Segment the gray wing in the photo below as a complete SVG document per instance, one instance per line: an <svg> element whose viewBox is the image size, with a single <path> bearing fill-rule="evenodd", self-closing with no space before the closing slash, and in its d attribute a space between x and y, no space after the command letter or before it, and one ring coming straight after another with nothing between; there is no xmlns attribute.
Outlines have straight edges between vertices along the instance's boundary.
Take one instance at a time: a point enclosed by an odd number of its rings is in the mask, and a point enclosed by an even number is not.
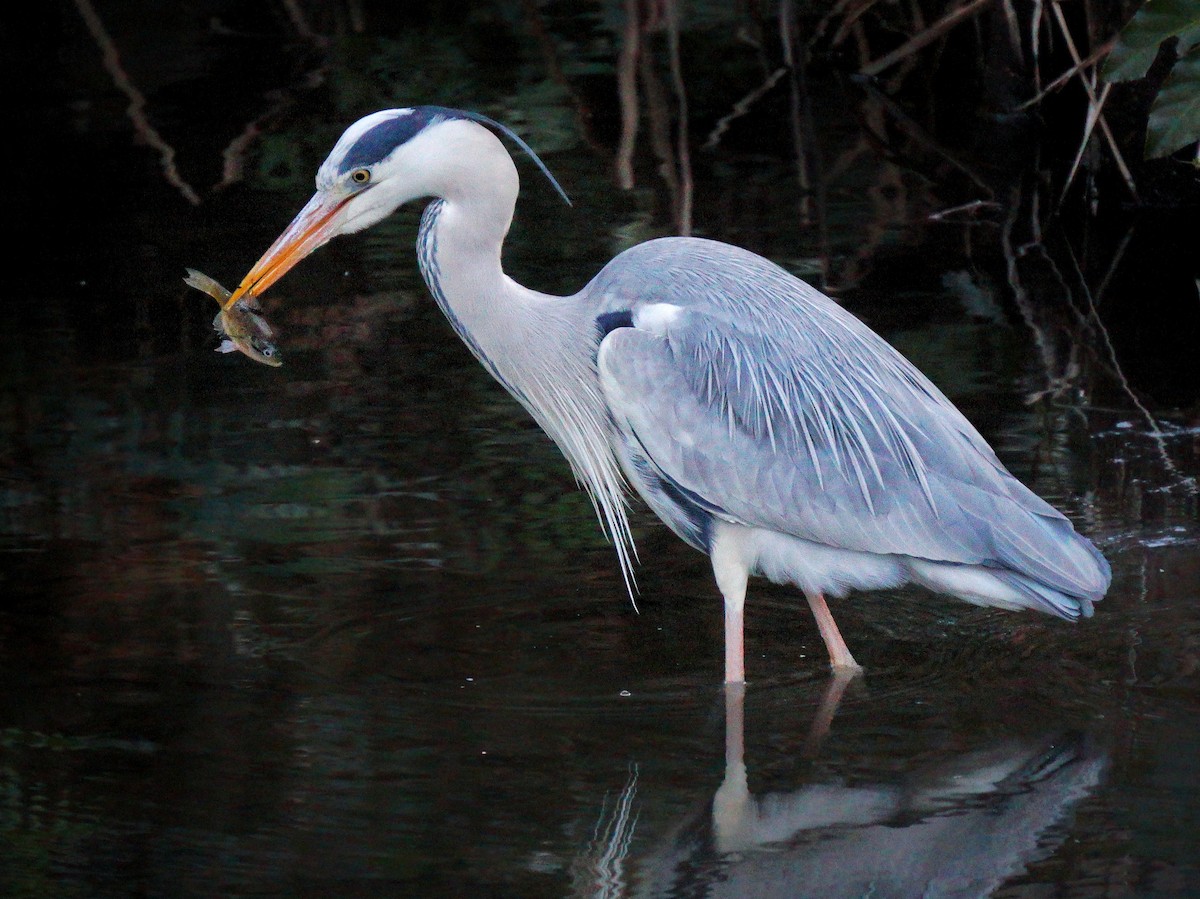
<svg viewBox="0 0 1200 899"><path fill-rule="evenodd" d="M664 479L719 517L840 548L1010 569L1071 595L1099 598L1107 587L1108 565L1064 517L1009 474L980 435L936 387L879 336L820 293L757 255L712 241L669 239L643 244L617 258L592 285L609 310L625 305L634 326L615 329L603 340L599 358L603 386L615 420Z"/></svg>

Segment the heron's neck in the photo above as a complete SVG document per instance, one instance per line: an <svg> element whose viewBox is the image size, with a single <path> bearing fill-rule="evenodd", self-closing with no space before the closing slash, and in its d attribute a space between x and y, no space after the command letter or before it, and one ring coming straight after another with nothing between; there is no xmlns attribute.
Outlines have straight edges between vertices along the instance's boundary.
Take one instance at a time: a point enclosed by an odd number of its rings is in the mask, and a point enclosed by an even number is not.
<svg viewBox="0 0 1200 899"><path fill-rule="evenodd" d="M427 207L422 220L417 246L420 267L429 289L458 334L491 374L522 403L565 454L577 477L587 489L618 549L624 573L630 585L632 543L625 514L625 484L609 441L607 413L596 368L598 334L592 309L582 296L558 297L526 289L504 274L501 263L502 244L512 218L515 197L502 196L500 191L489 197L482 191L469 200L437 199Z"/></svg>
<svg viewBox="0 0 1200 899"><path fill-rule="evenodd" d="M536 293L519 285L503 272L501 261L502 244L512 217L512 208L490 208L489 204L458 202L438 198L427 207L422 219L417 246L419 266L428 288L456 331L489 372L524 403L527 398L521 384L537 373L524 370L543 360L530 358L520 351L520 338L551 341L564 348L571 345L566 333L541 333L570 327L571 304L565 299ZM544 317L538 314L549 306L554 314Z"/></svg>

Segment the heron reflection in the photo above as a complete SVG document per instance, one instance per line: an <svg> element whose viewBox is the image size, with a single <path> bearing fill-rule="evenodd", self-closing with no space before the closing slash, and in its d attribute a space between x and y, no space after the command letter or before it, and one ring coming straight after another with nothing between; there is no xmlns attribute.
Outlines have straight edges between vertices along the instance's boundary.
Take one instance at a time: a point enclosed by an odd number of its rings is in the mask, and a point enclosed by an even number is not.
<svg viewBox="0 0 1200 899"><path fill-rule="evenodd" d="M845 897L986 896L1056 850L1074 808L1100 784L1108 757L1081 734L1059 733L1039 739L1007 738L917 768L896 782L876 783L822 780L788 791L754 794L750 789L744 739L744 686L726 687L725 777L702 812L677 824L671 836L649 849L634 839L639 805L637 777L631 777L617 798L604 804L591 842L574 866L574 894L583 897L820 897L826 899ZM808 748L817 749L843 688L831 682L815 719Z"/></svg>

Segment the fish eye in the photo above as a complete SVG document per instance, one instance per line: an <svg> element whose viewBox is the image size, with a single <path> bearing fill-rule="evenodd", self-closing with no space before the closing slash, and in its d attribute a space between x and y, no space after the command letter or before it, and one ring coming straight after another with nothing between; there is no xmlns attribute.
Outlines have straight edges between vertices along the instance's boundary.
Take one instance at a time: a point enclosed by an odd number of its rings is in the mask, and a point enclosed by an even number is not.
<svg viewBox="0 0 1200 899"><path fill-rule="evenodd" d="M364 168L360 168L353 171L350 176L355 183L361 185L366 184L370 181L371 175L370 171Z"/></svg>

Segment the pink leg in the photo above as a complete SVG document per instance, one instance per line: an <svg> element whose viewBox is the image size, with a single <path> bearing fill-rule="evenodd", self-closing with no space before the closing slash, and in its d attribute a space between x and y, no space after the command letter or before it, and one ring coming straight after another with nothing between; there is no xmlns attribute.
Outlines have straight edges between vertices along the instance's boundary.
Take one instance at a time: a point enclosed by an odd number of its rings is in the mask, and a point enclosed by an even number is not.
<svg viewBox="0 0 1200 899"><path fill-rule="evenodd" d="M806 597L816 620L817 625L829 653L832 668L836 671L843 670L861 672L863 668L856 662L845 643L821 593L806 593Z"/></svg>
<svg viewBox="0 0 1200 899"><path fill-rule="evenodd" d="M724 601L725 659L725 683L730 684L742 684L745 679L744 648L744 607L749 569L742 555L743 547L739 538L742 529L730 525L727 529L718 528L711 551L711 558L715 577Z"/></svg>

